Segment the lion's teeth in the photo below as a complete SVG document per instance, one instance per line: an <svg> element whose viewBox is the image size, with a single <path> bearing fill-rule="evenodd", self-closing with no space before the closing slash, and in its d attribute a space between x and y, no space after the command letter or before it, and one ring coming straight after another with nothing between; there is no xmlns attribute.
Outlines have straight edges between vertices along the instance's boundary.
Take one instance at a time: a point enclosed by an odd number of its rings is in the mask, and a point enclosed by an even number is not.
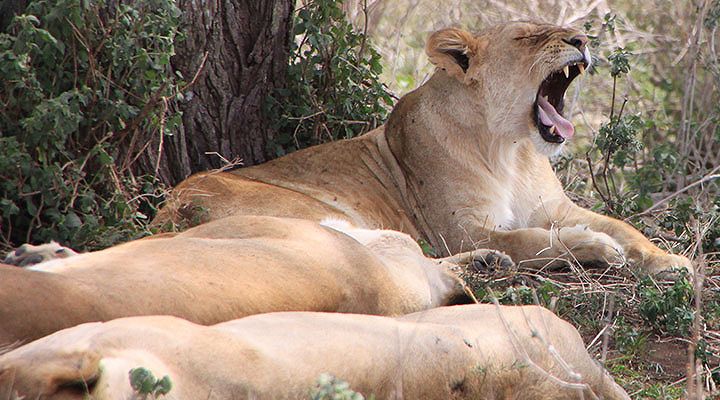
<svg viewBox="0 0 720 400"><path fill-rule="evenodd" d="M550 127L549 130L549 131L551 134L555 134L556 128L556 126L554 125Z"/></svg>
<svg viewBox="0 0 720 400"><path fill-rule="evenodd" d="M579 72L580 76L581 75L585 73L585 69L584 64L580 63L577 64L577 65Z"/></svg>
<svg viewBox="0 0 720 400"><path fill-rule="evenodd" d="M569 79L569 66L567 65L563 67L563 71L567 79L568 77Z"/></svg>

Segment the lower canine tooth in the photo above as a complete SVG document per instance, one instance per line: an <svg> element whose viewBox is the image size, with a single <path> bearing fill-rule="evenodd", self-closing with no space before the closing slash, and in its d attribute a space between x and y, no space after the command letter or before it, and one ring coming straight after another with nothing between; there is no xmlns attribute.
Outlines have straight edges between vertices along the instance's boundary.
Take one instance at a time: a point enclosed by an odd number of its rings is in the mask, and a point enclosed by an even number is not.
<svg viewBox="0 0 720 400"><path fill-rule="evenodd" d="M555 127L554 125L550 127L549 132L552 134L554 134L556 130L556 125Z"/></svg>
<svg viewBox="0 0 720 400"><path fill-rule="evenodd" d="M569 67L567 64L563 69L564 75L565 73L566 78L569 78Z"/></svg>
<svg viewBox="0 0 720 400"><path fill-rule="evenodd" d="M585 73L585 68L583 64L582 63L578 63L580 64L577 64L577 66L579 70L579 74L581 75Z"/></svg>

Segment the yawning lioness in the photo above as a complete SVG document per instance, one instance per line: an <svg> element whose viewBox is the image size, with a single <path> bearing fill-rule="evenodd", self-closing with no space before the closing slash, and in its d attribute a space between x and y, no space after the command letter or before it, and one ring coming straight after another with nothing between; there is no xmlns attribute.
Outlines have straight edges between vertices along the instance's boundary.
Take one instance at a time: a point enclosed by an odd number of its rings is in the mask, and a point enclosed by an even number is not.
<svg viewBox="0 0 720 400"><path fill-rule="evenodd" d="M581 262L630 260L647 273L657 273L675 266L692 270L689 259L662 251L628 224L578 207L567 198L547 159L574 136L574 126L562 115L565 90L591 63L586 36L577 30L532 22L514 22L493 27L475 35L459 29L444 29L433 34L427 42L427 54L438 70L427 83L399 100L385 126L356 139L335 142L300 151L262 165L225 172L200 173L177 185L175 196L159 214L156 221L161 224L187 217L211 220L230 215L246 214L296 217L317 220L329 217L345 218L359 227L393 229L426 239L438 250L449 254L482 246L504 251L516 261L542 266L573 258Z"/></svg>

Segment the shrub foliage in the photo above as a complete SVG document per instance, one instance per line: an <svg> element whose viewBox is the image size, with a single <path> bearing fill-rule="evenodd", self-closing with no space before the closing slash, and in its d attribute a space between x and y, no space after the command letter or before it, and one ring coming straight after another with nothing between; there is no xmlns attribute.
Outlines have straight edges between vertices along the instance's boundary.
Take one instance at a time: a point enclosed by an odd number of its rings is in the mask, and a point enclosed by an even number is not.
<svg viewBox="0 0 720 400"><path fill-rule="evenodd" d="M351 24L346 19L339 2L332 0L314 0L298 8L294 22L294 39L291 43L291 58L289 62L287 87L276 91L268 103L269 115L278 115L274 125L278 132L276 142L270 144L278 156L308 146L338 139L351 138L375 128L385 121L388 107L392 105L392 99L380 79L382 69L380 56L363 33L356 32Z"/></svg>
<svg viewBox="0 0 720 400"><path fill-rule="evenodd" d="M0 72L4 80L0 93L3 111L0 115L0 211L2 218L0 233L4 242L16 244L28 241L61 240L82 247L108 246L135 231L152 209L152 195L156 192L153 177L133 175L134 156L142 149L143 135L158 132L165 135L179 120L177 114L170 114L164 105L181 83L179 78L171 73L169 62L177 39L180 13L172 0L147 0L132 3L70 0L37 0L30 3L24 15L15 17L7 32L0 34Z"/></svg>

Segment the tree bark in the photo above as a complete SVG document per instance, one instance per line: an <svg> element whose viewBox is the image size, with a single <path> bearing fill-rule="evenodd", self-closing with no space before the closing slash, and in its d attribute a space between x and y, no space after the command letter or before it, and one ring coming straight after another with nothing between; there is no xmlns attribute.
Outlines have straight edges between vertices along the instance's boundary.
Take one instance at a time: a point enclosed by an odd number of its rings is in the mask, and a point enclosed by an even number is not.
<svg viewBox="0 0 720 400"><path fill-rule="evenodd" d="M173 135L163 138L159 177L165 183L174 184L195 172L221 167L225 164L222 157L228 160L240 159L245 166L267 161L272 157L267 145L275 134L262 110L267 97L275 88L284 86L289 53L294 0L179 0L178 4L184 15L186 40L178 44L177 54L171 61L174 69L181 72L187 83L198 73L195 81L185 94L186 98L179 106L183 113L181 130ZM141 161L143 170L152 171L158 152L150 150ZM157 143L149 149L157 149L161 143Z"/></svg>
<svg viewBox="0 0 720 400"><path fill-rule="evenodd" d="M15 15L22 14L26 8L29 0L5 0L0 3L0 32L6 32L6 31L12 20Z"/></svg>

